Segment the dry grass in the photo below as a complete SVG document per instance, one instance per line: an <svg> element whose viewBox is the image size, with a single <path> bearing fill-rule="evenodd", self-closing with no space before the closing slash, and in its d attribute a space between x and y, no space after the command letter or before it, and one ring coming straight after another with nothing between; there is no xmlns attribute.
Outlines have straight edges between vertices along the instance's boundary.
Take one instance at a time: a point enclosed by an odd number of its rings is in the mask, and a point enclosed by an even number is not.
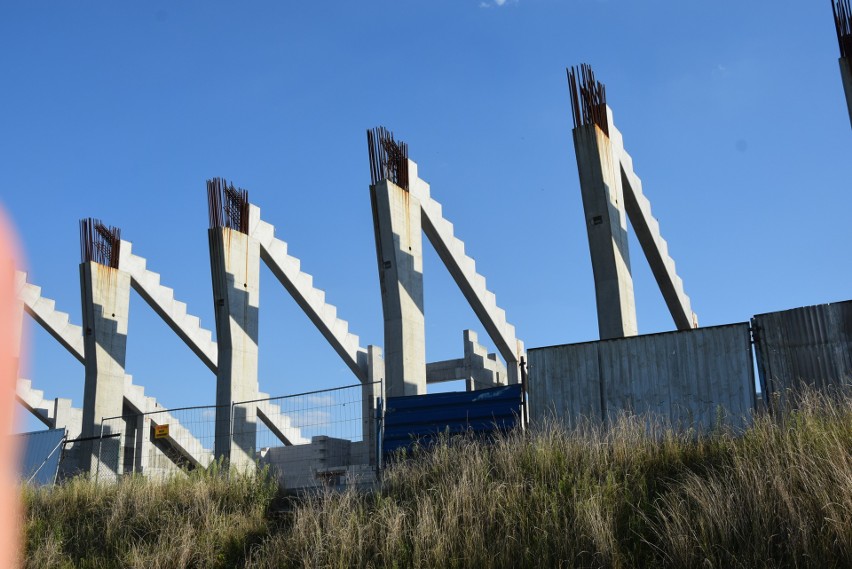
<svg viewBox="0 0 852 569"><path fill-rule="evenodd" d="M420 454L386 471L382 489L373 495L329 493L295 502L288 514L272 515L274 491L264 476L228 481L213 472L157 484L134 478L110 487L78 480L52 491L26 491L27 567L615 567L852 567L852 397L834 401L810 394L797 411L780 420L761 418L741 437L720 431L706 436L679 435L663 430L649 435L641 418L624 418L607 433L589 426L569 433L553 425L529 433L509 435L487 445L465 438Z"/></svg>

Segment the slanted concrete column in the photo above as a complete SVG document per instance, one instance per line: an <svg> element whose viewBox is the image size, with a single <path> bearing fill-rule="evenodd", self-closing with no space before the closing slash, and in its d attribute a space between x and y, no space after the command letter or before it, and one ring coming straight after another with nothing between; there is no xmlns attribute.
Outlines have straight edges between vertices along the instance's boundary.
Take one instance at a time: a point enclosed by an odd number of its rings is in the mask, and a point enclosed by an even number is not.
<svg viewBox="0 0 852 569"><path fill-rule="evenodd" d="M628 245L627 222L618 154L614 152L608 135L596 123L575 127L573 135L594 276L600 339L607 339L633 336L638 333Z"/></svg>
<svg viewBox="0 0 852 569"><path fill-rule="evenodd" d="M81 291L83 318L85 365L85 377L82 432L83 437L97 436L101 435L101 423L103 418L123 415L125 363L128 323L130 287L130 276L122 271L96 262L85 262L80 265ZM80 466L83 471L94 472L98 470L97 455L100 449L102 458L99 470L100 474L120 474L122 461L121 452L122 442L120 438L106 440L99 444L83 444ZM112 425L119 424L113 420Z"/></svg>
<svg viewBox="0 0 852 569"><path fill-rule="evenodd" d="M218 227L209 230L209 240L218 352L216 431L215 438L215 457L226 457L231 465L241 468L254 463L256 446L256 405L239 405L234 409L233 426L233 440L231 440L231 403L258 399L258 333L260 246L257 240L239 231L227 228Z"/></svg>
<svg viewBox="0 0 852 569"><path fill-rule="evenodd" d="M423 276L421 210L420 202L407 191L391 182L385 180L371 186L371 191L384 321L384 348L386 389L387 397L424 394L426 390L425 328L423 294Z"/></svg>
<svg viewBox="0 0 852 569"><path fill-rule="evenodd" d="M852 124L852 59L848 58L840 58L839 62L840 66L842 80L844 88L850 120Z"/></svg>

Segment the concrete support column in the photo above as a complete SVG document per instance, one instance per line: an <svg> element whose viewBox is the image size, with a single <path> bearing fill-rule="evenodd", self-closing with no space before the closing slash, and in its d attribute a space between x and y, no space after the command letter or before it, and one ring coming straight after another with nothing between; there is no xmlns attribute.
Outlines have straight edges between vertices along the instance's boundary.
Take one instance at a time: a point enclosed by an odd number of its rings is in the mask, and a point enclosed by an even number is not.
<svg viewBox="0 0 852 569"><path fill-rule="evenodd" d="M385 396L383 392L385 372L385 366L380 347L370 345L367 349L367 381L362 390L362 427L363 439L368 448L368 452L371 465L377 465L377 426L376 415L378 399L382 399L383 405Z"/></svg>
<svg viewBox="0 0 852 569"><path fill-rule="evenodd" d="M852 59L848 58L840 58L839 62L840 66L842 80L845 92L850 119L850 123L852 123Z"/></svg>
<svg viewBox="0 0 852 569"><path fill-rule="evenodd" d="M421 207L419 200L402 188L386 180L371 186L371 194L384 319L384 339L386 391L388 397L426 394L425 326L423 295L423 271L422 248Z"/></svg>
<svg viewBox="0 0 852 569"><path fill-rule="evenodd" d="M218 370L217 374L215 452L216 457L227 457L231 466L242 468L255 463L257 417L255 405L238 405L233 412L233 426L231 426L231 403L237 401L250 401L258 398L258 333L260 246L258 241L238 231L227 228L214 228L209 230L209 240L218 350Z"/></svg>
<svg viewBox="0 0 852 569"><path fill-rule="evenodd" d="M600 338L605 339L633 336L638 333L628 246L627 222L620 169L619 157L614 151L608 135L595 124L576 127L573 134L594 277Z"/></svg>
<svg viewBox="0 0 852 569"><path fill-rule="evenodd" d="M83 319L85 363L85 376L82 437L100 436L102 418L120 416L123 412L125 363L128 323L130 287L130 276L125 272L94 262L80 264L81 292ZM101 474L119 474L121 470L121 440L117 438L102 441L103 445L84 444L81 456L81 470L92 472L98 470L97 452L102 447Z"/></svg>

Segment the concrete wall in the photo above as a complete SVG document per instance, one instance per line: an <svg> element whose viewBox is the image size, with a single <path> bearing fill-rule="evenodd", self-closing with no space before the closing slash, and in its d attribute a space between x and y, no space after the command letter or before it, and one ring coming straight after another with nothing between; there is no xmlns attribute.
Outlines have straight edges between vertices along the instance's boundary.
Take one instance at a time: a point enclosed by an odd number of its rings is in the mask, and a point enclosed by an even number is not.
<svg viewBox="0 0 852 569"><path fill-rule="evenodd" d="M355 442L323 436L313 437L310 444L291 446L274 447L261 452L260 461L261 466L268 465L278 479L280 488L287 491L349 486L365 487L372 486L375 481L375 469L369 463L371 451L364 442Z"/></svg>
<svg viewBox="0 0 852 569"><path fill-rule="evenodd" d="M752 319L762 390L765 394L782 393L788 389L798 389L806 385L822 388L844 385L852 385L852 301L819 305L757 315Z"/></svg>
<svg viewBox="0 0 852 569"><path fill-rule="evenodd" d="M715 426L721 409L730 425L741 427L747 425L755 404L753 365L748 324L731 325L605 341L534 349L529 350L529 382L528 391L531 420L533 424L554 416L568 426L576 425L581 418L610 421L623 412L642 414L649 413L678 427L694 426L707 429Z"/></svg>

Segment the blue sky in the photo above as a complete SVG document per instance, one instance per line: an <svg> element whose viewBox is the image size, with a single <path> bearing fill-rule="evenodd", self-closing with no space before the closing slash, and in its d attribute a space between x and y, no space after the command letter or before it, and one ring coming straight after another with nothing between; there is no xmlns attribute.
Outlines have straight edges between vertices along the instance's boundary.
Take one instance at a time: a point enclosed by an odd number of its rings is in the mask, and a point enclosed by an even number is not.
<svg viewBox="0 0 852 569"><path fill-rule="evenodd" d="M411 156L528 348L597 338L593 283L573 148L565 66L590 63L607 87L609 103L703 326L743 321L755 313L851 298L852 136L837 65L838 52L829 2L546 0L391 0L375 2L4 2L0 7L0 157L3 179L0 199L22 235L31 280L80 324L78 219L92 215L122 228L123 235L208 328L214 327L207 247L205 179L220 175L247 189L257 205L365 344L382 344L381 310L368 190L369 176L365 129L382 124L408 143ZM355 379L270 273L263 270L261 289L260 388L277 395L351 384ZM136 295L132 296L127 371L167 406L211 403L216 385L211 374ZM460 358L465 327L485 333L433 251L424 247L428 359ZM30 377L50 395L82 399L84 369L43 332L31 325ZM649 334L674 327L635 239L632 248L640 332Z"/></svg>

